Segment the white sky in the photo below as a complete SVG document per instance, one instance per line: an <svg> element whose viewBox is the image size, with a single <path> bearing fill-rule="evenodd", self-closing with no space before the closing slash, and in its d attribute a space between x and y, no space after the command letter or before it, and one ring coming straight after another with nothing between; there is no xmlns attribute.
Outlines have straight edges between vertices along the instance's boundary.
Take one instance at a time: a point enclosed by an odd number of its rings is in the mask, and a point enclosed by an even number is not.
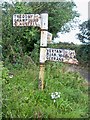
<svg viewBox="0 0 90 120"><path fill-rule="evenodd" d="M90 0L74 0L75 4L76 2L77 8L77 9L81 15L81 17L80 17L82 20L83 21L87 19L88 19L88 3Z"/></svg>

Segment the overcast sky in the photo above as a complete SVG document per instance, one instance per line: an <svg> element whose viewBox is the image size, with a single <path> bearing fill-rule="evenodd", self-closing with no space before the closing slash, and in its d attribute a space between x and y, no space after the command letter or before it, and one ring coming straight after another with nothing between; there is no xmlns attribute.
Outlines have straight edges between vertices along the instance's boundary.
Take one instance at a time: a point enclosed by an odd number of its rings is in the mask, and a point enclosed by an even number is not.
<svg viewBox="0 0 90 120"><path fill-rule="evenodd" d="M80 18L82 24L83 20L84 21L88 20L88 3L90 0L72 0L76 3L77 9L76 9L80 14L79 20ZM76 30L72 30L71 32L63 34L59 33L60 38L59 36L59 38L54 38L56 39L53 41L58 42L60 41L61 42L72 42L78 44L80 44L80 41L79 40L75 38L76 33L80 32L79 31L78 27L76 27ZM2 1L4 2L5 1L11 2L9 1L15 1L15 0L0 0L0 4ZM16 1L20 1L21 0L17 0Z"/></svg>

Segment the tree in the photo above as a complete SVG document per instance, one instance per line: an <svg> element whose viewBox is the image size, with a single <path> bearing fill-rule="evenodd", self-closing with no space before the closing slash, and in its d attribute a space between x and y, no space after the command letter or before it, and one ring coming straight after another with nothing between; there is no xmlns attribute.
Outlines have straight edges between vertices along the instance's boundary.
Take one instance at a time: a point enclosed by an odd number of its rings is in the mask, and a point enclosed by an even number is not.
<svg viewBox="0 0 90 120"><path fill-rule="evenodd" d="M79 30L80 28L80 33L77 34L77 35L81 42L86 44L90 44L90 20L89 20L87 21L86 21L81 24L80 23Z"/></svg>
<svg viewBox="0 0 90 120"><path fill-rule="evenodd" d="M88 21L84 21L81 25L80 23L79 30L80 28L80 33L77 34L77 35L79 39L83 44L80 46L79 47L77 50L78 55L77 53L77 55L80 62L82 64L88 65L89 68L90 66L90 18Z"/></svg>

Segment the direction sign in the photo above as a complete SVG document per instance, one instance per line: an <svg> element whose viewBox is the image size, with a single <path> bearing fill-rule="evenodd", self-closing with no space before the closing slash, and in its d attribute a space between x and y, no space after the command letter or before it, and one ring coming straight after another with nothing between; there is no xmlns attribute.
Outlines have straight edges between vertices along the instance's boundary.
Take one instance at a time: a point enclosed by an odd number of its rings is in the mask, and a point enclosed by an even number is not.
<svg viewBox="0 0 90 120"><path fill-rule="evenodd" d="M14 14L13 17L13 26L36 26L40 27L41 26L41 22L40 15L38 14Z"/></svg>
<svg viewBox="0 0 90 120"><path fill-rule="evenodd" d="M58 61L68 63L74 64L78 64L78 62L76 58L75 50L59 49L47 48L47 53L46 60L54 61Z"/></svg>

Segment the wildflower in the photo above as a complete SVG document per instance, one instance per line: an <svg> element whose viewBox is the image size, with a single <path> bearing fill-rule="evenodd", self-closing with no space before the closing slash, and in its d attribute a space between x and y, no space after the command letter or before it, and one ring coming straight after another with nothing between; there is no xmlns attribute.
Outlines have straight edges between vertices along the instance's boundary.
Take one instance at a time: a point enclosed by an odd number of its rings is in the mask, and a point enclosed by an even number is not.
<svg viewBox="0 0 90 120"><path fill-rule="evenodd" d="M55 98L54 100L54 104L56 102Z"/></svg>
<svg viewBox="0 0 90 120"><path fill-rule="evenodd" d="M60 98L60 95L58 95L58 98Z"/></svg>
<svg viewBox="0 0 90 120"><path fill-rule="evenodd" d="M51 98L54 99L55 97L55 95L53 94L51 94Z"/></svg>
<svg viewBox="0 0 90 120"><path fill-rule="evenodd" d="M57 95L60 93L56 92L54 93Z"/></svg>
<svg viewBox="0 0 90 120"><path fill-rule="evenodd" d="M51 93L51 99L55 99L54 100L58 98L60 98L60 94L62 93L59 92L53 92L55 93Z"/></svg>

